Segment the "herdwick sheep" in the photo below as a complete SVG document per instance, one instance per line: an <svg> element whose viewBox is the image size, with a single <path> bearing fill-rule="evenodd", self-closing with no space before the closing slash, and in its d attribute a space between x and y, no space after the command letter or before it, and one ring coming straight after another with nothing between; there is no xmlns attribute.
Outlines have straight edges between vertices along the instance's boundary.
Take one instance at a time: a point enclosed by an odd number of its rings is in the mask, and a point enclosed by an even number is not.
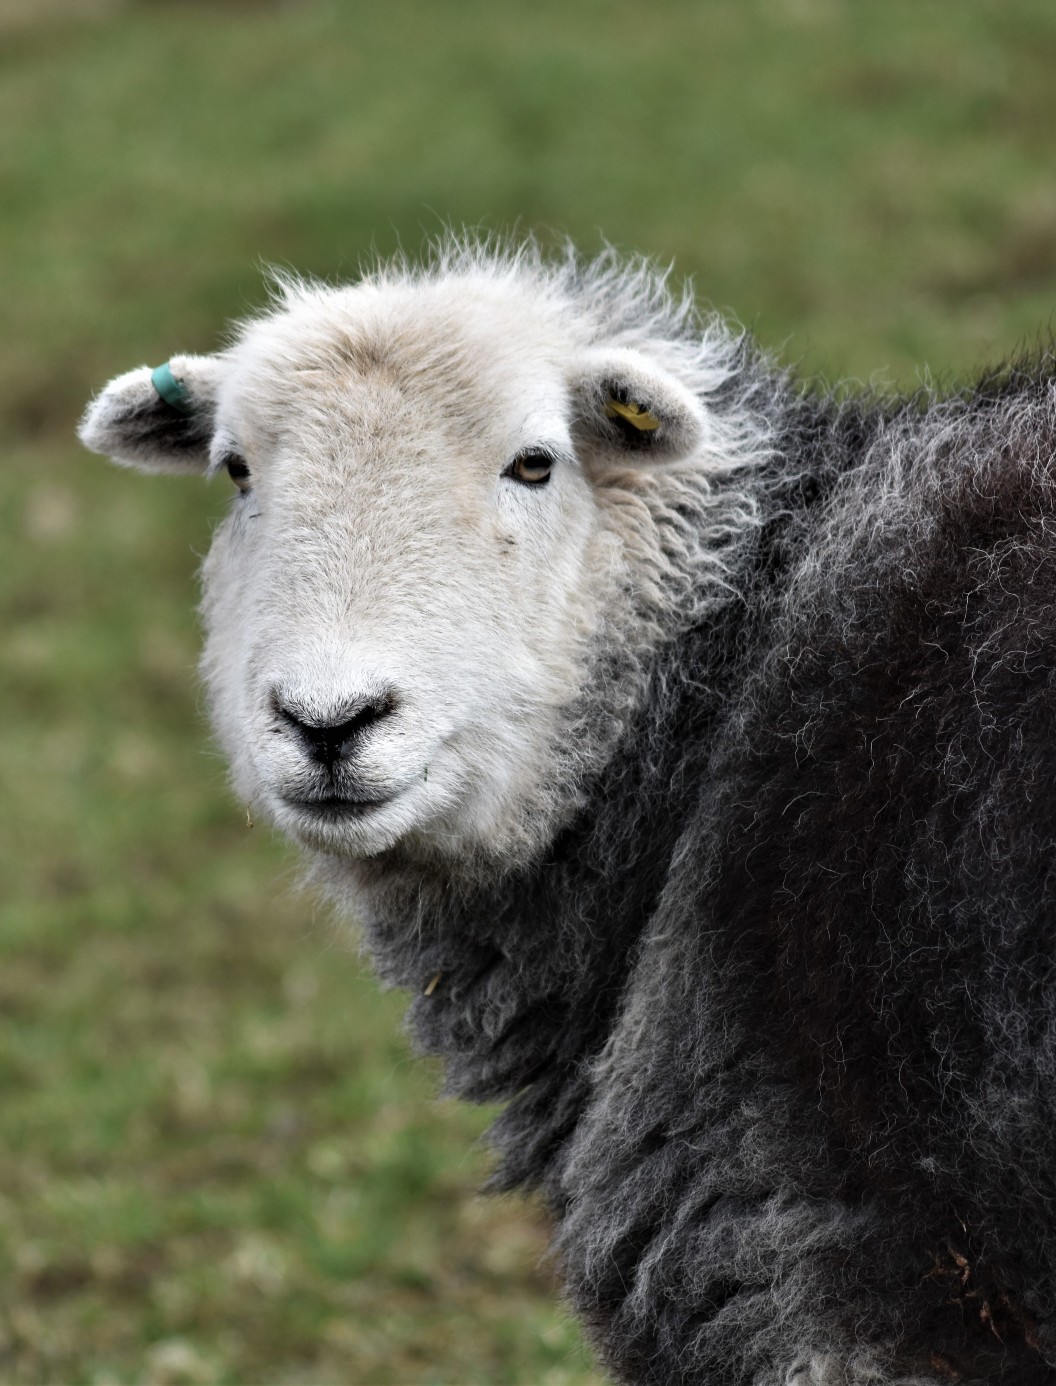
<svg viewBox="0 0 1056 1386"><path fill-rule="evenodd" d="M283 279L271 310L244 324L226 350L120 376L90 406L80 434L88 447L145 471L228 473L238 490L204 564L205 686L238 793L306 849L315 882L359 921L381 978L411 992L409 1027L420 1050L444 1056L450 1093L507 1104L493 1129L499 1187L537 1187L549 1202L568 1293L612 1375L623 1382L728 1385L1056 1382L1056 363L1050 354L988 375L970 389L898 399L828 396L799 386L746 339L673 294L649 265L449 244L429 266L385 265L346 288Z"/></svg>

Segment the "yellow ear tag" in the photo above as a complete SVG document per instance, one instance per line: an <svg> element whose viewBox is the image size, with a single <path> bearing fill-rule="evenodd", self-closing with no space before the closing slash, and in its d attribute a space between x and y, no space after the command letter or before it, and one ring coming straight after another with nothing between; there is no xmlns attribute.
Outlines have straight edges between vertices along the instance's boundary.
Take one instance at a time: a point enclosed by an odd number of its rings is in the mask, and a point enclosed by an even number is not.
<svg viewBox="0 0 1056 1386"><path fill-rule="evenodd" d="M618 416L624 419L639 431L648 432L654 431L659 427L660 421L654 414L635 403L623 403L611 396L607 402L606 411L610 417Z"/></svg>

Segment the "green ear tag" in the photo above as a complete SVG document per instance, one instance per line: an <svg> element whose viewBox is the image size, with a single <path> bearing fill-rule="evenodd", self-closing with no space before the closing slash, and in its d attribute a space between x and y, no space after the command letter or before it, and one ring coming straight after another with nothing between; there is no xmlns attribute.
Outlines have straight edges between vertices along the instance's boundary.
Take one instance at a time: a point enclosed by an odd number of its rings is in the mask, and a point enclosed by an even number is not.
<svg viewBox="0 0 1056 1386"><path fill-rule="evenodd" d="M185 384L174 376L168 362L153 369L151 376L152 383L159 396L172 407L182 413L189 415L192 411L189 392Z"/></svg>

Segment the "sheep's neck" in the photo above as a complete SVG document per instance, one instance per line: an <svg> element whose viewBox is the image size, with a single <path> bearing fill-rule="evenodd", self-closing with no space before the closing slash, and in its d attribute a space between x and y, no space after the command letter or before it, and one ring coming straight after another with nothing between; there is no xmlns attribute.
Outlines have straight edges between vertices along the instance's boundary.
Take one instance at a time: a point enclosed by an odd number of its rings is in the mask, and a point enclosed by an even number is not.
<svg viewBox="0 0 1056 1386"><path fill-rule="evenodd" d="M430 885L413 873L395 883L381 883L365 926L367 944L384 979L416 992L409 1014L410 1029L420 1049L446 1059L446 1091L473 1101L508 1101L491 1134L501 1159L495 1182L500 1186L543 1184L557 1199L561 1153L589 1095L591 1063L609 1038L645 931L662 895L678 840L706 780L715 729L745 677L744 661L767 646L762 627L795 547L788 544L789 519L813 505L824 486L798 473L787 487L770 487L763 508L771 516L744 554L737 592L703 624L666 643L656 652L640 711L610 762L591 787L586 806L544 860L489 887L461 888L441 880ZM832 426L804 404L790 426L798 438L808 423L814 427L822 454Z"/></svg>
<svg viewBox="0 0 1056 1386"><path fill-rule="evenodd" d="M689 797L695 794L721 692L701 687L693 672L703 668L720 635L714 630L697 630L664 650L653 673L651 694L619 752L593 786L586 809L558 839L545 860L497 884L468 890L420 881L378 884L365 921L366 942L384 979L415 991L408 1018L418 1048L446 1059L446 1091L469 1100L510 1102L492 1133L502 1159L496 1179L502 1185L545 1182L586 1097L586 1070L610 1033L640 939L663 887Z"/></svg>

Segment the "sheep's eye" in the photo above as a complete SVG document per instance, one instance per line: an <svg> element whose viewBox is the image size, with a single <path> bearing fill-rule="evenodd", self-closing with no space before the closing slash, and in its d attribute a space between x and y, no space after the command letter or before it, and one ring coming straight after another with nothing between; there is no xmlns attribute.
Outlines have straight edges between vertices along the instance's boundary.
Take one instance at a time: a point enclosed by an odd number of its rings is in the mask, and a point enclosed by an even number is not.
<svg viewBox="0 0 1056 1386"><path fill-rule="evenodd" d="M225 465L229 476L238 489L243 492L250 490L251 484L249 467L243 459L232 454L225 459Z"/></svg>
<svg viewBox="0 0 1056 1386"><path fill-rule="evenodd" d="M528 451L516 457L507 469L505 475L523 484L536 486L545 484L549 481L554 461L553 456L541 451Z"/></svg>

